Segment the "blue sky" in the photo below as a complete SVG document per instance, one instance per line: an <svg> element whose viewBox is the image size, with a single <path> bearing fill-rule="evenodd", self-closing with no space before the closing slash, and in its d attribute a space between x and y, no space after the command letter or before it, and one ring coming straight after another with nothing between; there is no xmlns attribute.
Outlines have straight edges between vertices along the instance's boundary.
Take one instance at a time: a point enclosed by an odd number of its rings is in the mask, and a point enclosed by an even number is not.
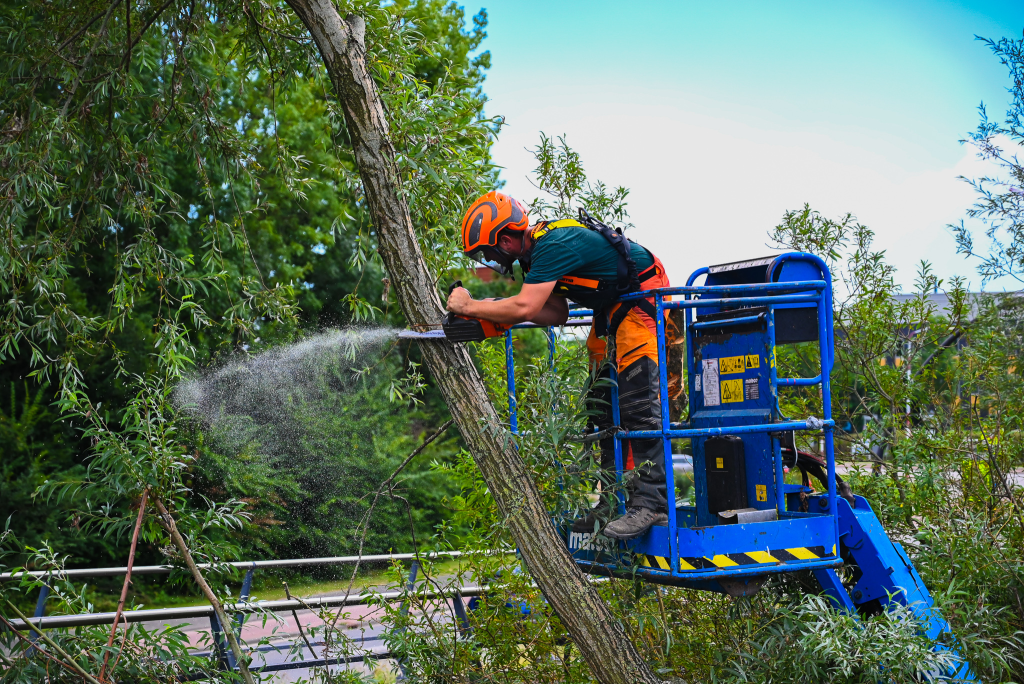
<svg viewBox="0 0 1024 684"><path fill-rule="evenodd" d="M510 193L530 200L537 194L526 178L533 166L529 152L542 130L551 135L566 134L593 179L631 188L632 237L651 248L664 260L674 282L681 282L696 267L766 254L766 232L788 210L806 203L832 217L851 212L877 232L877 246L886 250L905 287L913 283L916 261L930 259L940 276L965 275L979 288L973 264L956 255L946 224L959 221L974 196L957 175L977 176L989 169L958 141L978 124L976 107L984 100L991 114L1002 117L1007 101L1007 71L974 36L1019 37L1024 29L1024 2L873 2L839 3L809 2L659 3L501 1L485 4L491 22L483 49L492 51L493 65L485 84L489 114L504 114L508 123L493 151ZM1014 288L1013 282L990 285L988 289ZM465 5L469 15L481 6Z"/></svg>

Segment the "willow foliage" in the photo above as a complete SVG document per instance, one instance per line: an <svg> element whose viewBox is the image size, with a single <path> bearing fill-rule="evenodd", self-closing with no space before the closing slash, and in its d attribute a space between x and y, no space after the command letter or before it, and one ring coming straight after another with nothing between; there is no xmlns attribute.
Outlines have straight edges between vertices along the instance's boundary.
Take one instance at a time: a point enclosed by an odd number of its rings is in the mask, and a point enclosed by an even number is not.
<svg viewBox="0 0 1024 684"><path fill-rule="evenodd" d="M141 493L168 506L189 544L192 557L217 564L237 553L232 541L249 523L244 501L203 499L190 489L196 456L170 398L175 384L197 364L219 353L257 349L292 337L323 313L354 319L401 319L388 293L342 119L311 41L285 3L243 2L41 0L4 5L0 12L0 356L5 377L46 384L84 469L51 473L35 497L40 505L65 507L76 527L120 539L130 532ZM357 3L347 8L366 17L373 72L380 84L416 225L436 269L445 267L464 198L495 182L488 151L498 123L484 118L481 80L490 55L471 56L484 37L485 13L467 31L461 8L433 0L419 2ZM103 629L56 636L88 672L104 656ZM46 547L28 555L9 526L4 534L5 560L56 570L67 560ZM116 680L163 681L171 674L161 662L125 658L107 676ZM12 681L36 681L52 663L26 657L16 637L5 633L3 650L16 658ZM139 653L153 653L144 643L175 643L171 631L155 636L133 626L130 633ZM143 520L142 543L165 547L166 532L150 514ZM50 609L77 612L86 606L70 587ZM22 604L33 583L0 585L3 598Z"/></svg>

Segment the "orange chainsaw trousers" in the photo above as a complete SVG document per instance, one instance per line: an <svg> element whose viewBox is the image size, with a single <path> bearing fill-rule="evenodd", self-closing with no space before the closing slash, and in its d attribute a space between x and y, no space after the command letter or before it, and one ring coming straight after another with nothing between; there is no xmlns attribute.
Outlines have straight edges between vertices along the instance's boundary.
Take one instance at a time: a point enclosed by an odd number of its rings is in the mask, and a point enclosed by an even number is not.
<svg viewBox="0 0 1024 684"><path fill-rule="evenodd" d="M637 307L628 303L613 305L605 314L610 318L623 306L632 306L614 332L612 345L597 336L593 325L587 340L592 371L600 378L609 376L605 361L612 351L617 372L620 425L626 430L659 430L661 426L661 406L656 321ZM634 471L628 486L627 506L640 506L661 512L667 510L664 448L661 438L626 440L623 445L623 468ZM599 430L612 426L610 395L606 383L597 383L591 390L589 397L592 403L592 427ZM609 484L615 480L614 437L600 440L602 480ZM655 259L656 274L642 283L642 291L670 286L660 261Z"/></svg>

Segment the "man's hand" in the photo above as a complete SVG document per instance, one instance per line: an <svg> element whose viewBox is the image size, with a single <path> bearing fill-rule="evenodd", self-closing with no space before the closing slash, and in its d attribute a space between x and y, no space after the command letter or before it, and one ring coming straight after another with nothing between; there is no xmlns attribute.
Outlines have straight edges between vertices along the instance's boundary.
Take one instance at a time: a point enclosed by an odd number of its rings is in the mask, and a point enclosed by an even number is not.
<svg viewBox="0 0 1024 684"><path fill-rule="evenodd" d="M460 287L454 289L449 296L447 300L447 310L459 315L468 315L465 310L468 305L474 301L471 295L467 289Z"/></svg>
<svg viewBox="0 0 1024 684"><path fill-rule="evenodd" d="M564 298L552 296L555 281L538 284L524 284L519 294L509 298L498 300L474 300L465 288L456 288L447 299L447 309L455 314L483 319L502 324L514 324L530 321L542 325L558 325L565 322L568 315L568 308Z"/></svg>

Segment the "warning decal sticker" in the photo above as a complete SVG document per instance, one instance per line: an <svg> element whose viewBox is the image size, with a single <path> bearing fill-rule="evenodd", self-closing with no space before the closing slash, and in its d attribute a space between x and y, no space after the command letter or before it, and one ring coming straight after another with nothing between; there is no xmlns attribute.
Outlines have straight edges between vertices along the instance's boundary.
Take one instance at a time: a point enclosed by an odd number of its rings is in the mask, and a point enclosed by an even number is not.
<svg viewBox="0 0 1024 684"><path fill-rule="evenodd" d="M736 379L734 380L726 380L721 382L721 399L722 403L734 403L743 401L743 379Z"/></svg>
<svg viewBox="0 0 1024 684"><path fill-rule="evenodd" d="M745 400L749 401L751 400L759 400L759 391L758 378L749 378L745 380L744 389Z"/></svg>
<svg viewBox="0 0 1024 684"><path fill-rule="evenodd" d="M755 369L759 368L759 355L747 355L745 358L746 365L746 369Z"/></svg>
<svg viewBox="0 0 1024 684"><path fill-rule="evenodd" d="M723 375L727 374L742 373L745 371L744 356L737 356L735 357L724 357L719 360L720 373Z"/></svg>
<svg viewBox="0 0 1024 684"><path fill-rule="evenodd" d="M719 372L718 359L704 359L702 362L703 367L702 378L704 401L704 407L720 406L719 385Z"/></svg>
<svg viewBox="0 0 1024 684"><path fill-rule="evenodd" d="M767 489L766 485L755 485L756 497L757 501L762 502L767 502Z"/></svg>

